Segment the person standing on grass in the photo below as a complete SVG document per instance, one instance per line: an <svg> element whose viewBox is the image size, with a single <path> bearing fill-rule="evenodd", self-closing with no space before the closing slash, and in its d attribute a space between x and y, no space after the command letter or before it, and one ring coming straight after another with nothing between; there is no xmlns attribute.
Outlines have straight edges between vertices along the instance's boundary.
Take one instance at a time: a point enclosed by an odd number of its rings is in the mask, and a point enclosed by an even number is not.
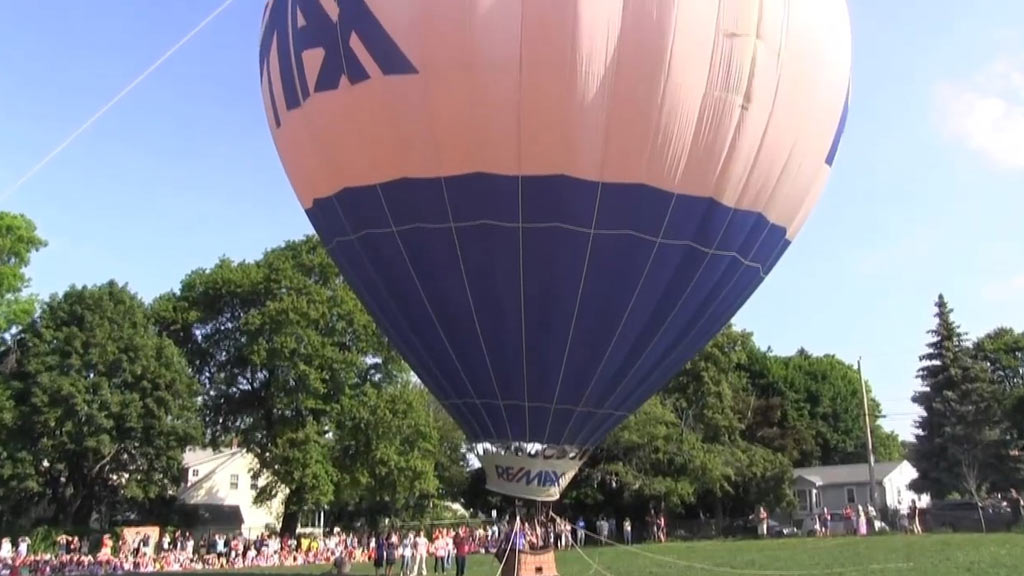
<svg viewBox="0 0 1024 576"><path fill-rule="evenodd" d="M758 536L761 538L767 538L768 534L768 516L767 511L764 506L758 506L757 513Z"/></svg>
<svg viewBox="0 0 1024 576"><path fill-rule="evenodd" d="M1009 503L1011 514L1011 527L1019 527L1024 521L1024 501L1016 489L1011 489L1011 496L1008 503Z"/></svg>
<svg viewBox="0 0 1024 576"><path fill-rule="evenodd" d="M385 576L393 576L394 566L397 560L399 543L397 533L389 531L386 541L385 548Z"/></svg>
<svg viewBox="0 0 1024 576"><path fill-rule="evenodd" d="M453 542L455 557L455 566L456 576L465 576L467 559L470 544L468 536L465 531L464 527L454 534Z"/></svg>
<svg viewBox="0 0 1024 576"><path fill-rule="evenodd" d="M375 533L373 542L374 544L374 559L373 563L375 576L379 576L380 571L384 566L386 555L386 545L385 538L379 533Z"/></svg>
<svg viewBox="0 0 1024 576"><path fill-rule="evenodd" d="M632 545L632 524L630 518L626 517L623 522L622 529L623 527L623 535L625 544L628 546Z"/></svg>
<svg viewBox="0 0 1024 576"><path fill-rule="evenodd" d="M424 530L420 530L414 541L414 564L412 573L421 576L426 576L427 572L426 565L426 560L428 552L429 543L424 534Z"/></svg>
<svg viewBox="0 0 1024 576"><path fill-rule="evenodd" d="M583 517L581 516L577 519L576 528L576 543L577 547L582 547L585 545L586 537L586 523Z"/></svg>
<svg viewBox="0 0 1024 576"><path fill-rule="evenodd" d="M857 530L857 536L867 536L867 516L865 511L863 507L858 504L856 508Z"/></svg>
<svg viewBox="0 0 1024 576"><path fill-rule="evenodd" d="M908 516L908 521L911 534L920 534L921 530L919 520L919 511L916 499L912 499L910 504Z"/></svg>
<svg viewBox="0 0 1024 576"><path fill-rule="evenodd" d="M401 550L401 576L411 576L413 567L412 562L415 537L414 533L411 530L406 536L402 543Z"/></svg>
<svg viewBox="0 0 1024 576"><path fill-rule="evenodd" d="M440 567L440 574L446 574L445 558L447 553L443 533L441 530L435 532L433 544L434 568L434 574L438 574Z"/></svg>
<svg viewBox="0 0 1024 576"><path fill-rule="evenodd" d="M16 562L21 563L28 556L31 543L31 539L25 536L22 536L18 539L16 551Z"/></svg>
<svg viewBox="0 0 1024 576"><path fill-rule="evenodd" d="M12 543L10 537L4 536L0 541L0 562L6 562L10 561L13 556L13 548Z"/></svg>
<svg viewBox="0 0 1024 576"><path fill-rule="evenodd" d="M451 529L445 529L444 533L445 539L445 548L446 552L445 561L445 565L446 569L451 569L454 558L454 537L455 531Z"/></svg>

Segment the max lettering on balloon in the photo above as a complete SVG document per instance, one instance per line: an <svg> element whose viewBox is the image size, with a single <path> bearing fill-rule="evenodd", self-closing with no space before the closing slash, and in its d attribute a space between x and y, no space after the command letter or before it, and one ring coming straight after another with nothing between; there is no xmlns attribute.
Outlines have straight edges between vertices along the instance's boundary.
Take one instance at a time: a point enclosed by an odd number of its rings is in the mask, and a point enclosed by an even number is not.
<svg viewBox="0 0 1024 576"><path fill-rule="evenodd" d="M496 479L507 482L517 484L522 484L526 486L536 486L542 488L561 487L565 478L565 474L554 470L543 469L533 470L522 466L518 467L512 466L495 465L495 475Z"/></svg>
<svg viewBox="0 0 1024 576"><path fill-rule="evenodd" d="M270 0L265 9L259 56L261 81L265 85L276 128L281 126L281 121L274 83L276 79L287 112L298 108L314 94L339 89L344 76L352 86L370 79L370 74L350 44L354 35L384 76L418 74L417 69L388 32L364 0ZM311 90L306 67L302 55L309 50L323 50L323 57ZM337 20L333 19L322 2L336 3L338 12ZM272 62L276 62L278 75L272 75Z"/></svg>

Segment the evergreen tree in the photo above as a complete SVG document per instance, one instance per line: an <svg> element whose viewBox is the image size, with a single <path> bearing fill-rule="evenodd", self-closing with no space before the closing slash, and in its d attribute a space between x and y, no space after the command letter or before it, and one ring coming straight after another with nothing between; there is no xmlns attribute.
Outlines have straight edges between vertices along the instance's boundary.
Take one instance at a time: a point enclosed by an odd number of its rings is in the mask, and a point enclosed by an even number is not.
<svg viewBox="0 0 1024 576"><path fill-rule="evenodd" d="M966 335L952 319L952 309L941 293L935 304L936 326L928 332L933 338L920 358L922 365L917 372L923 388L913 395L913 401L921 407L924 413L917 423L916 444L910 456L919 473L911 488L919 492L928 492L935 498L945 498L956 492L976 498L998 479L1000 465L1009 451L996 388L986 368L974 358L968 345Z"/></svg>
<svg viewBox="0 0 1024 576"><path fill-rule="evenodd" d="M923 387L912 396L912 401L922 408L923 414L916 423L918 432L915 436L916 442L910 456L919 474L911 486L915 491L929 493L936 498L941 498L956 490L956 482L949 465L950 459L940 439L940 432L949 425L948 416L942 401L945 392L953 389L953 367L957 360L957 349L963 346L964 336L951 317L951 309L941 293L935 304L936 326L928 332L933 337L927 346L927 352L918 357L922 364L917 373Z"/></svg>

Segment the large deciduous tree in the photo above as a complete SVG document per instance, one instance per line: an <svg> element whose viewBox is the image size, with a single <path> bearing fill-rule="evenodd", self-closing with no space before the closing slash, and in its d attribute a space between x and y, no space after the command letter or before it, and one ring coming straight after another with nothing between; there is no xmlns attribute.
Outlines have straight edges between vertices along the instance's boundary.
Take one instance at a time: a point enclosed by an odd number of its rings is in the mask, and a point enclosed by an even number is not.
<svg viewBox="0 0 1024 576"><path fill-rule="evenodd" d="M788 461L798 465L815 460L818 451L812 429L806 425L809 416L800 395L786 387L783 375L786 368L785 360L766 351L758 350L748 354L744 369L748 376L749 391L745 400L744 437L747 441L761 446L781 455Z"/></svg>
<svg viewBox="0 0 1024 576"><path fill-rule="evenodd" d="M382 387L367 386L353 392L345 399L343 408L344 418L337 420L335 464L340 473L337 489L336 504L340 511L355 515L367 515L372 521L390 517L421 518L444 491L443 482L450 480L454 474L466 475L462 435L447 416L434 411L435 401L420 384L402 382Z"/></svg>
<svg viewBox="0 0 1024 576"><path fill-rule="evenodd" d="M1001 471L1003 484L1019 487L1024 479L1024 463L1019 455L1024 447L1024 333L1008 327L999 327L989 332L976 340L972 347L973 354L986 368L994 385L999 399L1001 418L1006 424L1006 441L1010 443L1010 454L1005 460L1005 465Z"/></svg>
<svg viewBox="0 0 1024 576"><path fill-rule="evenodd" d="M38 235L35 224L24 215L7 212L0 212L0 347L4 338L14 327L26 324L34 316L37 302L34 296L25 294L29 281L26 270L34 253L46 246L46 242Z"/></svg>
<svg viewBox="0 0 1024 576"><path fill-rule="evenodd" d="M343 475L361 473L353 468L338 468L337 435L358 433L341 423L360 416L368 408L353 401L353 394L365 394L365 400L380 400L363 387L384 387L407 377L408 369L385 340L316 238L310 236L269 250L256 262L235 262L223 259L210 269L195 270L184 279L178 292L160 297L152 306L163 330L181 347L202 387L204 418L211 443L218 444L234 437L255 456L259 469L252 472L265 478L256 498L265 502L283 491L287 493L282 532L294 532L300 512L333 503Z"/></svg>
<svg viewBox="0 0 1024 576"><path fill-rule="evenodd" d="M987 367L994 383L1005 392L1012 393L1024 390L1024 332L1020 332L1008 327L999 327L978 338L973 344L972 349L974 356Z"/></svg>
<svg viewBox="0 0 1024 576"><path fill-rule="evenodd" d="M198 387L177 347L157 332L142 301L126 287L112 282L93 287L74 287L45 301L38 316L18 333L16 340L17 353L10 375L10 391L18 422L8 444L15 466L6 468L4 495L21 499L22 507L39 501L52 511L54 522L61 526L86 526L96 513L107 513L112 503L123 500L139 502L163 496L178 486L185 447L202 436L198 414Z"/></svg>
<svg viewBox="0 0 1024 576"><path fill-rule="evenodd" d="M676 510L693 502L698 488L690 469L691 460L697 456L696 437L684 435L682 424L670 404L663 396L657 395L646 403L612 433L600 447L594 451L563 499L573 507L603 511L615 505L610 497L615 496L629 508L637 509L652 504L662 503Z"/></svg>
<svg viewBox="0 0 1024 576"><path fill-rule="evenodd" d="M860 375L855 367L832 355L814 355L802 348L791 356L782 358L781 385L790 393L791 409L801 415L804 420L802 426L809 430L814 440L814 452L801 454L794 465L800 466L844 464L866 462L865 444L866 436ZM868 389L868 401L876 458L880 461L894 460L900 457L899 441L894 434L885 430L878 422L881 412L880 406Z"/></svg>
<svg viewBox="0 0 1024 576"><path fill-rule="evenodd" d="M734 500L737 493L745 491L742 485L748 477L747 458L758 451L743 438L746 410L749 405L749 376L743 369L750 354L757 354L757 349L750 332L736 330L728 325L694 358L687 364L665 389L664 393L681 421L684 437L690 440L690 472L697 487L697 494L710 504L718 521L722 522L730 504L739 504Z"/></svg>
<svg viewBox="0 0 1024 576"><path fill-rule="evenodd" d="M832 355L815 355L801 348L793 355L784 357L765 355L748 364L752 394L746 436L750 440L783 454L796 466L832 465L865 462L865 430L860 377L855 367ZM903 455L897 435L883 428L880 422L882 413L880 405L871 393L868 384L868 402L876 460L882 461L898 460Z"/></svg>
<svg viewBox="0 0 1024 576"><path fill-rule="evenodd" d="M24 454L15 453L11 449L17 418L12 397L12 383L8 375L14 366L16 351L10 339L16 327L26 324L35 314L37 299L32 295L24 293L30 284L26 271L33 254L44 247L46 243L37 233L35 224L24 215L0 211L0 486L6 487L0 501L0 521L6 520L11 505L22 503L15 494L16 478L26 477L18 469L32 466L24 458Z"/></svg>

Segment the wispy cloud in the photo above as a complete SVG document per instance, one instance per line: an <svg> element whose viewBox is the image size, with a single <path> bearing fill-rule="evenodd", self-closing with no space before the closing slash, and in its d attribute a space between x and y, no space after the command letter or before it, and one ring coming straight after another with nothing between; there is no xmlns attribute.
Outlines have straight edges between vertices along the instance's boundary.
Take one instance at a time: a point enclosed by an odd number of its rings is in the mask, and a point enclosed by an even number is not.
<svg viewBox="0 0 1024 576"><path fill-rule="evenodd" d="M983 295L987 300L995 302L1003 302L1020 299L1024 299L1024 272L1014 276L991 282L983 288Z"/></svg>
<svg viewBox="0 0 1024 576"><path fill-rule="evenodd" d="M940 121L946 134L968 148L982 154L1001 167L1012 169L1024 170L1024 59L1003 57L993 61L972 78L963 81L943 82L936 87L936 97Z"/></svg>

